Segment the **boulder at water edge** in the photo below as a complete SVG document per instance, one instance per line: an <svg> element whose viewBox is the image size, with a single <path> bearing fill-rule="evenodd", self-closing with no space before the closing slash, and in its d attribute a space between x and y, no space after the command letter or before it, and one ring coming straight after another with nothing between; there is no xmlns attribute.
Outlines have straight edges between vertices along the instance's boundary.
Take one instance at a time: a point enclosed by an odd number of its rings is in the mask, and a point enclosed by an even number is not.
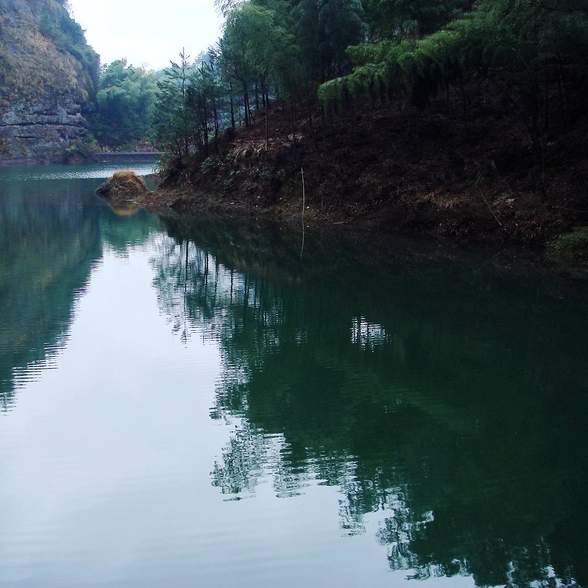
<svg viewBox="0 0 588 588"><path fill-rule="evenodd" d="M109 198L122 200L142 195L150 191L149 190L144 180L134 172L130 170L121 170L115 172L109 180L101 184L95 191L98 195Z"/></svg>

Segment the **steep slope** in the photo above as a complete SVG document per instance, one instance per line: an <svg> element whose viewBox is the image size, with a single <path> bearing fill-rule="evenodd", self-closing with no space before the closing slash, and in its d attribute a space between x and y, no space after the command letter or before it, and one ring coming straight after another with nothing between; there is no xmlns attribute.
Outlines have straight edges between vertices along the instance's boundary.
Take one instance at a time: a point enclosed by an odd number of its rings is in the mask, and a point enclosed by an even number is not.
<svg viewBox="0 0 588 588"><path fill-rule="evenodd" d="M69 15L61 0L0 0L0 162L48 162L60 160L71 141L81 138L85 133L85 122L82 116L83 111L91 106L99 65L99 57L86 43L83 30Z"/></svg>
<svg viewBox="0 0 588 588"><path fill-rule="evenodd" d="M185 211L217 210L261 213L300 220L304 187L305 217L366 227L399 230L463 242L482 241L540 247L554 238L588 222L588 160L584 146L588 132L588 112L579 109L572 124L555 121L545 132L543 162L533 148L529 133L515 108L504 111L502 93L488 80L477 77L464 87L470 98L466 125L458 88L434 99L426 109L414 108L400 96L385 103L356 102L353 108L343 108L332 116L323 116L316 101L309 109L299 104L296 131L293 135L291 106L278 102L271 105L267 127L263 110L253 124L221 138L217 149L168 162L162 171L160 189L146 198L150 204Z"/></svg>

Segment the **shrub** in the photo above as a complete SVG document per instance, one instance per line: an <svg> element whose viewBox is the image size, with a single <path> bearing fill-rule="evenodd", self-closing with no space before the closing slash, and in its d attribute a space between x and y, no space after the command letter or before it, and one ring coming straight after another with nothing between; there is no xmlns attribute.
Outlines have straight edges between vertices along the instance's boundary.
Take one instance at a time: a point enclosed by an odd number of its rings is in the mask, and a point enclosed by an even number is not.
<svg viewBox="0 0 588 588"><path fill-rule="evenodd" d="M588 227L576 227L572 232L561 235L552 241L548 243L547 247L550 252L559 256L569 257L588 258Z"/></svg>

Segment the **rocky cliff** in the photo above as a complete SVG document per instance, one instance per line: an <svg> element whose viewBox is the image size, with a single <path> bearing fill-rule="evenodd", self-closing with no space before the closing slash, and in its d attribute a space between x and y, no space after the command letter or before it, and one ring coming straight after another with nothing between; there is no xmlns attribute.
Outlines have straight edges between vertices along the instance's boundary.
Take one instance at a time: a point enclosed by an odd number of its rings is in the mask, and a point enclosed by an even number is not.
<svg viewBox="0 0 588 588"><path fill-rule="evenodd" d="M86 131L83 113L92 107L99 68L99 57L86 43L83 30L70 16L65 6L67 0L0 0L0 163L51 162L60 161L71 142L84 136Z"/></svg>

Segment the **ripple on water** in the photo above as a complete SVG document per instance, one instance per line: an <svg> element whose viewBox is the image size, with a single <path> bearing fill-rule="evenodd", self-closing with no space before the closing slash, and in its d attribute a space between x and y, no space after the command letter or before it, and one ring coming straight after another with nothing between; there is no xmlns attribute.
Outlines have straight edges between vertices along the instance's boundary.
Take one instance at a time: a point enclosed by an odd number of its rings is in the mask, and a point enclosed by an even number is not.
<svg viewBox="0 0 588 588"><path fill-rule="evenodd" d="M105 179L110 177L115 171L123 169L129 169L133 171L137 174L143 176L155 173L155 168L154 164L123 164L116 165L107 165L103 164L72 166L34 166L30 167L24 166L17 166L0 170L0 180L5 181L73 180L78 179Z"/></svg>

